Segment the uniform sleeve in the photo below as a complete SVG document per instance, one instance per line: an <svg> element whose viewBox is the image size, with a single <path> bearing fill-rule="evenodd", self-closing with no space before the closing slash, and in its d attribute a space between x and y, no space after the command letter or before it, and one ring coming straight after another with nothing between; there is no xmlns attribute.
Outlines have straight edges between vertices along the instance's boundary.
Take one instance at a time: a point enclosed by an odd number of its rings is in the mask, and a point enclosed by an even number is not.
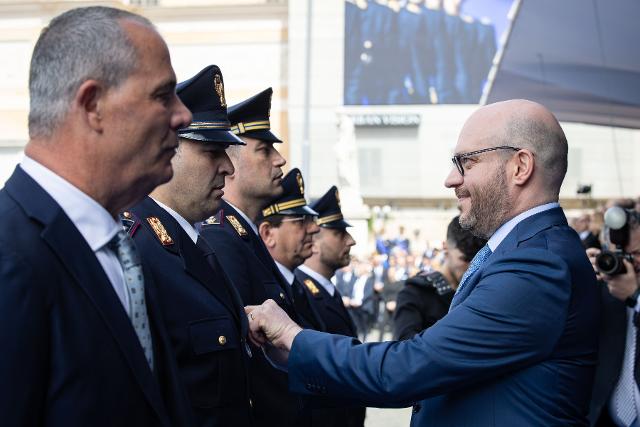
<svg viewBox="0 0 640 427"><path fill-rule="evenodd" d="M566 318L571 289L570 273L566 263L548 251L539 249L520 249L499 257L479 273L483 276L468 298L432 327L410 340L397 342L359 344L351 339L305 330L295 338L289 359L289 373L290 387L293 392L355 398L374 406L400 406L443 393L447 393L518 370L541 361L550 354L562 333Z"/></svg>
<svg viewBox="0 0 640 427"><path fill-rule="evenodd" d="M426 308L423 302L420 290L414 286L410 285L406 285L398 294L397 299L397 304L394 316L393 326L394 330L394 339L399 340L405 340L411 338L425 329L425 322Z"/></svg>
<svg viewBox="0 0 640 427"><path fill-rule="evenodd" d="M26 262L16 254L1 248L9 248L3 243L0 247L0 342L2 346L0 353L0 417L3 425L20 426L35 426L44 424L43 414L48 371L47 356L49 351L48 318L48 310L42 284L35 276L34 266Z"/></svg>

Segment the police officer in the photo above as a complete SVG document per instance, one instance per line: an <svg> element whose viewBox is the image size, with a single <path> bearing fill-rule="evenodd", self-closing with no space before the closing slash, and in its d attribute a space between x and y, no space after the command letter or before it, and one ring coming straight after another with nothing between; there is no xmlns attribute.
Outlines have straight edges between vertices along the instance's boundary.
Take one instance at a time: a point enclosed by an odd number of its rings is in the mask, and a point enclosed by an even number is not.
<svg viewBox="0 0 640 427"><path fill-rule="evenodd" d="M459 218L457 215L448 226L446 240L446 254L444 263L434 272L424 272L407 280L405 286L398 295L394 319L394 339L401 340L410 338L428 328L447 314L454 294L460 280L475 255L485 244L486 240L474 236L468 231L462 229L459 222Z"/></svg>
<svg viewBox="0 0 640 427"><path fill-rule="evenodd" d="M282 181L282 167L286 162L273 145L282 142L270 129L269 113L273 90L269 88L229 109L229 119L232 125L232 132L245 142L244 146L232 146L227 150L236 172L227 178L224 200L218 213L201 224L201 235L214 250L245 304L259 304L268 299L274 299L285 310L292 319L299 319L294 307L292 290L282 276L260 237L255 223L261 211L273 198L283 194ZM287 373L273 367L260 349L254 347L250 367L254 404L255 426L297 426L306 425L303 403L299 397L289 394Z"/></svg>
<svg viewBox="0 0 640 427"><path fill-rule="evenodd" d="M311 256L313 235L319 232L319 227L315 222L316 212L308 207L304 195L304 183L302 175L298 169L294 168L285 177L282 182L284 193L262 210L262 214L259 220L259 234L285 280L288 286L292 287L295 308L299 315L303 327L322 331L327 330L315 306L312 296L301 282L297 280L294 274L295 269Z"/></svg>
<svg viewBox="0 0 640 427"><path fill-rule="evenodd" d="M321 230L313 236L312 255L301 265L295 271L296 278L302 283L313 298L313 302L326 326L326 331L331 333L357 337L356 327L343 303L342 296L331 280L337 270L348 265L350 261L350 249L356 242L346 228L352 226L345 221L341 210L339 193L336 186L332 186L323 196L312 204L311 208L318 213L317 223ZM355 427L364 425L365 407L354 407L352 408L318 409L313 411L314 425Z"/></svg>
<svg viewBox="0 0 640 427"><path fill-rule="evenodd" d="M159 290L161 308L178 364L181 377L186 387L198 426L247 426L251 424L251 399L248 381L248 362L250 350L246 342L247 321L240 298L211 250L199 237L193 224L211 215L219 206L226 177L235 171L225 150L229 146L244 143L231 133L227 115L222 74L217 66L211 65L177 87L178 96L193 113L192 125L179 131L179 146L172 162L174 173L172 180L156 189L144 200L122 215L124 223L140 251L143 262L150 270Z"/></svg>

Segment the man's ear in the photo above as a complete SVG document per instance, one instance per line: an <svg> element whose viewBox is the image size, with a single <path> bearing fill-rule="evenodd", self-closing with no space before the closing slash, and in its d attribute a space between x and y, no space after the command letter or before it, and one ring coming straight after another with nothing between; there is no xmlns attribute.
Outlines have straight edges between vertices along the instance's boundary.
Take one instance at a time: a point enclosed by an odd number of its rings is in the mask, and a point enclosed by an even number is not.
<svg viewBox="0 0 640 427"><path fill-rule="evenodd" d="M264 221L259 224L258 229L259 234L266 247L272 249L275 245L276 240L274 234L276 232L276 228L271 225L268 221Z"/></svg>
<svg viewBox="0 0 640 427"><path fill-rule="evenodd" d="M535 166L535 158L533 153L527 149L522 149L516 153L512 159L513 166L512 171L513 183L520 186L525 185L532 176Z"/></svg>
<svg viewBox="0 0 640 427"><path fill-rule="evenodd" d="M74 100L74 106L81 112L87 126L97 132L102 132L103 126L103 113L102 113L104 98L106 91L102 84L95 80L87 80L81 84L77 91Z"/></svg>

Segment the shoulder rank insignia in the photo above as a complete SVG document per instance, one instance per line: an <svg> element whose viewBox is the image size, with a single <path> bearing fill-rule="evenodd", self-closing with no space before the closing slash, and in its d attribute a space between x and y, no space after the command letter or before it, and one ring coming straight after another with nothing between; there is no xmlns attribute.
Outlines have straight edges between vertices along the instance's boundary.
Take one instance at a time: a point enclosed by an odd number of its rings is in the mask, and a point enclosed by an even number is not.
<svg viewBox="0 0 640 427"><path fill-rule="evenodd" d="M305 285L309 290L311 292L313 296L315 296L319 295L320 291L313 281L310 279L305 279L304 282Z"/></svg>
<svg viewBox="0 0 640 427"><path fill-rule="evenodd" d="M120 214L120 218L121 224L125 232L127 232L132 238L139 225L139 223L135 217L134 217L130 212L126 211Z"/></svg>
<svg viewBox="0 0 640 427"><path fill-rule="evenodd" d="M153 216L146 218L151 227L163 246L168 246L174 244L174 242L159 219Z"/></svg>
<svg viewBox="0 0 640 427"><path fill-rule="evenodd" d="M215 215L208 218L204 221L205 224L210 225L218 225L220 224L220 220Z"/></svg>
<svg viewBox="0 0 640 427"><path fill-rule="evenodd" d="M245 236L248 234L246 230L234 215L227 215L226 217L229 222L233 227L235 229L239 236Z"/></svg>

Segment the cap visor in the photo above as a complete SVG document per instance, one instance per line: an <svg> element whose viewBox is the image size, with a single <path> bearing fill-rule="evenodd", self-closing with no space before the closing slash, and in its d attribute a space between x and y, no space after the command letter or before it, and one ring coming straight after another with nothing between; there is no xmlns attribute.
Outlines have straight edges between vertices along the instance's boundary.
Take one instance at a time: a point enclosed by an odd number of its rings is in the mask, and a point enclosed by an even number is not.
<svg viewBox="0 0 640 427"><path fill-rule="evenodd" d="M282 141L276 137L273 133L265 129L260 130L248 131L239 135L257 139L264 141L277 143L281 143Z"/></svg>
<svg viewBox="0 0 640 427"><path fill-rule="evenodd" d="M349 224L349 223L341 219L339 220L333 221L320 225L320 226L325 228L340 229L351 227L353 226Z"/></svg>
<svg viewBox="0 0 640 427"><path fill-rule="evenodd" d="M230 131L218 130L200 130L196 131L192 130L187 130L183 131L178 131L178 137L202 142L221 143L229 145L246 145L244 142Z"/></svg>

